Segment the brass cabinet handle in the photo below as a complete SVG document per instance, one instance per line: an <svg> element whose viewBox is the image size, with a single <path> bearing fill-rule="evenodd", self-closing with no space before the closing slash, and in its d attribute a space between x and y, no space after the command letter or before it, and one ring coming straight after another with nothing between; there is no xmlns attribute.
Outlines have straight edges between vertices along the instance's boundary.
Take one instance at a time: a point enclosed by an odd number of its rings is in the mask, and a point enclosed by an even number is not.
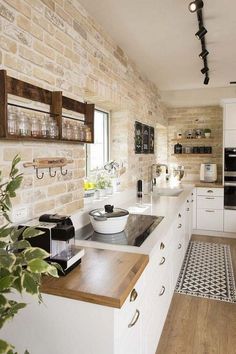
<svg viewBox="0 0 236 354"><path fill-rule="evenodd" d="M191 202L193 203L194 201L192 198Z"/></svg>
<svg viewBox="0 0 236 354"><path fill-rule="evenodd" d="M160 247L161 250L165 248L165 246L163 242L161 242Z"/></svg>
<svg viewBox="0 0 236 354"><path fill-rule="evenodd" d="M212 197L207 197L204 199L208 199L213 200L216 198Z"/></svg>
<svg viewBox="0 0 236 354"><path fill-rule="evenodd" d="M165 286L162 286L161 290L159 294L159 296L163 296L164 295L166 288L165 290Z"/></svg>
<svg viewBox="0 0 236 354"><path fill-rule="evenodd" d="M190 208L185 209L188 211L190 211Z"/></svg>
<svg viewBox="0 0 236 354"><path fill-rule="evenodd" d="M179 230L182 226L181 222L178 226L178 228Z"/></svg>
<svg viewBox="0 0 236 354"><path fill-rule="evenodd" d="M216 211L214 210L206 210L204 211L214 213Z"/></svg>
<svg viewBox="0 0 236 354"><path fill-rule="evenodd" d="M166 259L167 258L163 257L162 258L159 264L159 265L163 265L165 263Z"/></svg>
<svg viewBox="0 0 236 354"><path fill-rule="evenodd" d="M189 203L189 200L187 200L187 203Z"/></svg>
<svg viewBox="0 0 236 354"><path fill-rule="evenodd" d="M135 313L131 321L128 326L128 328L130 328L134 326L138 320L140 315L140 312L137 308L135 312Z"/></svg>
<svg viewBox="0 0 236 354"><path fill-rule="evenodd" d="M180 218L183 216L179 213L178 216Z"/></svg>
<svg viewBox="0 0 236 354"><path fill-rule="evenodd" d="M182 248L182 244L180 243L179 242L178 249L181 249Z"/></svg>
<svg viewBox="0 0 236 354"><path fill-rule="evenodd" d="M130 302L134 302L138 296L138 294L135 288L134 288L131 293L130 296Z"/></svg>
<svg viewBox="0 0 236 354"><path fill-rule="evenodd" d="M212 190L208 190L207 193L213 193L213 191Z"/></svg>

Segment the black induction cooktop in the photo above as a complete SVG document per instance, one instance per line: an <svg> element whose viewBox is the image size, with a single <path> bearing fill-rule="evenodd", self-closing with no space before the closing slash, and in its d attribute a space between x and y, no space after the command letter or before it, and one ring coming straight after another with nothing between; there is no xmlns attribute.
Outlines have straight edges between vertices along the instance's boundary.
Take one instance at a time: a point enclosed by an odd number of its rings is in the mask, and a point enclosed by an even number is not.
<svg viewBox="0 0 236 354"><path fill-rule="evenodd" d="M86 240L114 244L135 246L139 247L146 239L162 220L164 218L161 216L157 216L138 214L129 214L129 215L126 227L124 231L119 233L111 234L103 234L95 232L91 224L91 223L77 230L75 236L76 240Z"/></svg>

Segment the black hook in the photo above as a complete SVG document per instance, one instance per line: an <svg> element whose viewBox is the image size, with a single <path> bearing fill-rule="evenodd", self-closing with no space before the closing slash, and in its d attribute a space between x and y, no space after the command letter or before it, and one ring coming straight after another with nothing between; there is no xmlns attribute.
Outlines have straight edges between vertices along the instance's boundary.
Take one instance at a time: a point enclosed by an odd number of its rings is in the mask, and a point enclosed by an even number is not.
<svg viewBox="0 0 236 354"><path fill-rule="evenodd" d="M43 171L40 177L38 173L38 168L36 168L36 176L38 179L42 179L44 177L44 173Z"/></svg>
<svg viewBox="0 0 236 354"><path fill-rule="evenodd" d="M66 175L68 171L66 169L65 172L62 172L62 165L60 168L61 172L61 175L65 176Z"/></svg>
<svg viewBox="0 0 236 354"><path fill-rule="evenodd" d="M49 171L50 177L55 177L56 175L56 171L54 171L54 174L52 174L51 169L51 167L49 167Z"/></svg>

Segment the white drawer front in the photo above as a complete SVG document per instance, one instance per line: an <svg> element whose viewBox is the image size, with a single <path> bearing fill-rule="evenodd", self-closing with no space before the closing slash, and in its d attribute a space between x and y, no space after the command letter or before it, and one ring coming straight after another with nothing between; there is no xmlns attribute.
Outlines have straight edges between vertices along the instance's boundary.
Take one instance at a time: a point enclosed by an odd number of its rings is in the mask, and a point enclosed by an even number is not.
<svg viewBox="0 0 236 354"><path fill-rule="evenodd" d="M197 229L209 230L216 231L223 231L223 210L205 209L198 209L197 212Z"/></svg>
<svg viewBox="0 0 236 354"><path fill-rule="evenodd" d="M200 196L198 195L205 196L221 196L222 196L222 198L224 193L223 188L212 188L198 187L197 190L197 195Z"/></svg>
<svg viewBox="0 0 236 354"><path fill-rule="evenodd" d="M236 233L236 210L224 210L224 232L232 232Z"/></svg>
<svg viewBox="0 0 236 354"><path fill-rule="evenodd" d="M223 197L218 197L212 196L208 195L210 196L198 196L197 199L197 208L200 209L223 209L224 204L223 199Z"/></svg>

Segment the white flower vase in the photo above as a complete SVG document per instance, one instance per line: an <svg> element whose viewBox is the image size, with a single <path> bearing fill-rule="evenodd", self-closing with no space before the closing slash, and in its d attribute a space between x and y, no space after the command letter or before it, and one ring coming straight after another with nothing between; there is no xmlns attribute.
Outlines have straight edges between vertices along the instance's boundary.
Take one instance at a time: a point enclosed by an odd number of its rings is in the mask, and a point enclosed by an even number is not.
<svg viewBox="0 0 236 354"><path fill-rule="evenodd" d="M205 133L205 138L210 138L211 134L212 133Z"/></svg>

